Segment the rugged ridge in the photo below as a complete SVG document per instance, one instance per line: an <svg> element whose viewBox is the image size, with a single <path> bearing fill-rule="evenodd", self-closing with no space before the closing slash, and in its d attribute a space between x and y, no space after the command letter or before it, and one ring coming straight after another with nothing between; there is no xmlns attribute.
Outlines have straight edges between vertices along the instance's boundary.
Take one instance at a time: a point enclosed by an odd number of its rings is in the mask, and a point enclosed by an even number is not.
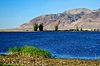
<svg viewBox="0 0 100 66"><path fill-rule="evenodd" d="M35 18L31 20L27 23L24 24L19 27L20 29L27 30L32 30L34 22L35 23L43 23L44 25L44 30L54 30L55 25L58 25L58 28L62 30L64 30L73 29L77 27L85 29L100 29L100 10L99 9L97 10L92 10L84 8L79 8L75 9L62 12L64 13L53 14L43 15Z"/></svg>

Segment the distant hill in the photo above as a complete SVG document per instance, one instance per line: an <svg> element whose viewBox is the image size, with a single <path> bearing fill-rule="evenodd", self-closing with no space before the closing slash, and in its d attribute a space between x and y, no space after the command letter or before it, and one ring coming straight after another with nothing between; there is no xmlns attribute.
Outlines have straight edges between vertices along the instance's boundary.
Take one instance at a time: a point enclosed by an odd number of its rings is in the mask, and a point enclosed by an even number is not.
<svg viewBox="0 0 100 66"><path fill-rule="evenodd" d="M34 18L27 23L21 25L19 28L25 30L32 30L34 22L35 23L43 23L44 25L44 30L54 30L55 25L58 25L58 28L62 30L64 30L73 29L77 27L85 29L100 29L100 9L94 10L92 10L84 8L78 8L76 9L65 11L62 13L54 14L50 14L44 15Z"/></svg>

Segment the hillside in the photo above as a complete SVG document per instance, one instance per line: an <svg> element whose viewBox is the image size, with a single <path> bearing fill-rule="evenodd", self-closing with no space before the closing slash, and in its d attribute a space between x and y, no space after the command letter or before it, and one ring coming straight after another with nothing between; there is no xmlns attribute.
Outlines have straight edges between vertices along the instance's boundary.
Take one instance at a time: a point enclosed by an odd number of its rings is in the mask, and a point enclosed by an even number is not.
<svg viewBox="0 0 100 66"><path fill-rule="evenodd" d="M65 11L62 13L55 14L51 14L39 16L35 18L34 18L27 23L20 25L20 27L19 28L23 30L32 30L34 22L35 23L43 23L44 27L44 30L54 30L55 25L58 25L58 28L62 30L64 30L73 29L77 27L85 29L92 29L90 30L95 29L100 29L100 10L99 9L97 10L92 10L84 8L78 8L76 9Z"/></svg>

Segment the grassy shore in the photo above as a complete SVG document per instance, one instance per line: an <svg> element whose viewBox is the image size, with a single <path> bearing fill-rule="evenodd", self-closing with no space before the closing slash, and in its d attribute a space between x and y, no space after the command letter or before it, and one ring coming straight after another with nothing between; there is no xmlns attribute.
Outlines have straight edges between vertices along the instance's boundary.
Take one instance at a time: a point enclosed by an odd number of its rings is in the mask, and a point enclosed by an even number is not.
<svg viewBox="0 0 100 66"><path fill-rule="evenodd" d="M5 56L1 55L0 58L0 63L4 64L5 65L9 65L16 66L14 65L23 66L100 66L100 61L98 60L87 60L73 59L63 59L49 58L41 58L31 57L23 56L9 55Z"/></svg>
<svg viewBox="0 0 100 66"><path fill-rule="evenodd" d="M25 47L20 47L10 48L8 52L10 54L6 55L0 55L0 66L100 66L100 60L88 60L74 59L62 59L54 58L50 57L52 56L48 51L33 47L29 46L23 46Z"/></svg>

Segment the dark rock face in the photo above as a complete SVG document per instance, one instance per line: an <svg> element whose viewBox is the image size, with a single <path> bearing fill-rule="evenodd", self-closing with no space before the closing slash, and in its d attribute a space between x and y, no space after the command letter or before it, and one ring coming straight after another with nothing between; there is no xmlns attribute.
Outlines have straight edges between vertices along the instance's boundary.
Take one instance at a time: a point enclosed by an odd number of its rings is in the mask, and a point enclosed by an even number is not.
<svg viewBox="0 0 100 66"><path fill-rule="evenodd" d="M58 28L62 30L65 30L74 28L78 26L85 29L94 29L92 28L96 29L100 29L100 25L99 27L100 23L100 10L91 10L84 8L79 8L77 9L69 10L62 13L54 14L50 14L37 17L29 21L29 23L26 23L20 26L20 29L24 29L31 30L32 29L32 25L35 23L43 23L44 25L44 29L47 30L54 30L55 25L58 25Z"/></svg>

